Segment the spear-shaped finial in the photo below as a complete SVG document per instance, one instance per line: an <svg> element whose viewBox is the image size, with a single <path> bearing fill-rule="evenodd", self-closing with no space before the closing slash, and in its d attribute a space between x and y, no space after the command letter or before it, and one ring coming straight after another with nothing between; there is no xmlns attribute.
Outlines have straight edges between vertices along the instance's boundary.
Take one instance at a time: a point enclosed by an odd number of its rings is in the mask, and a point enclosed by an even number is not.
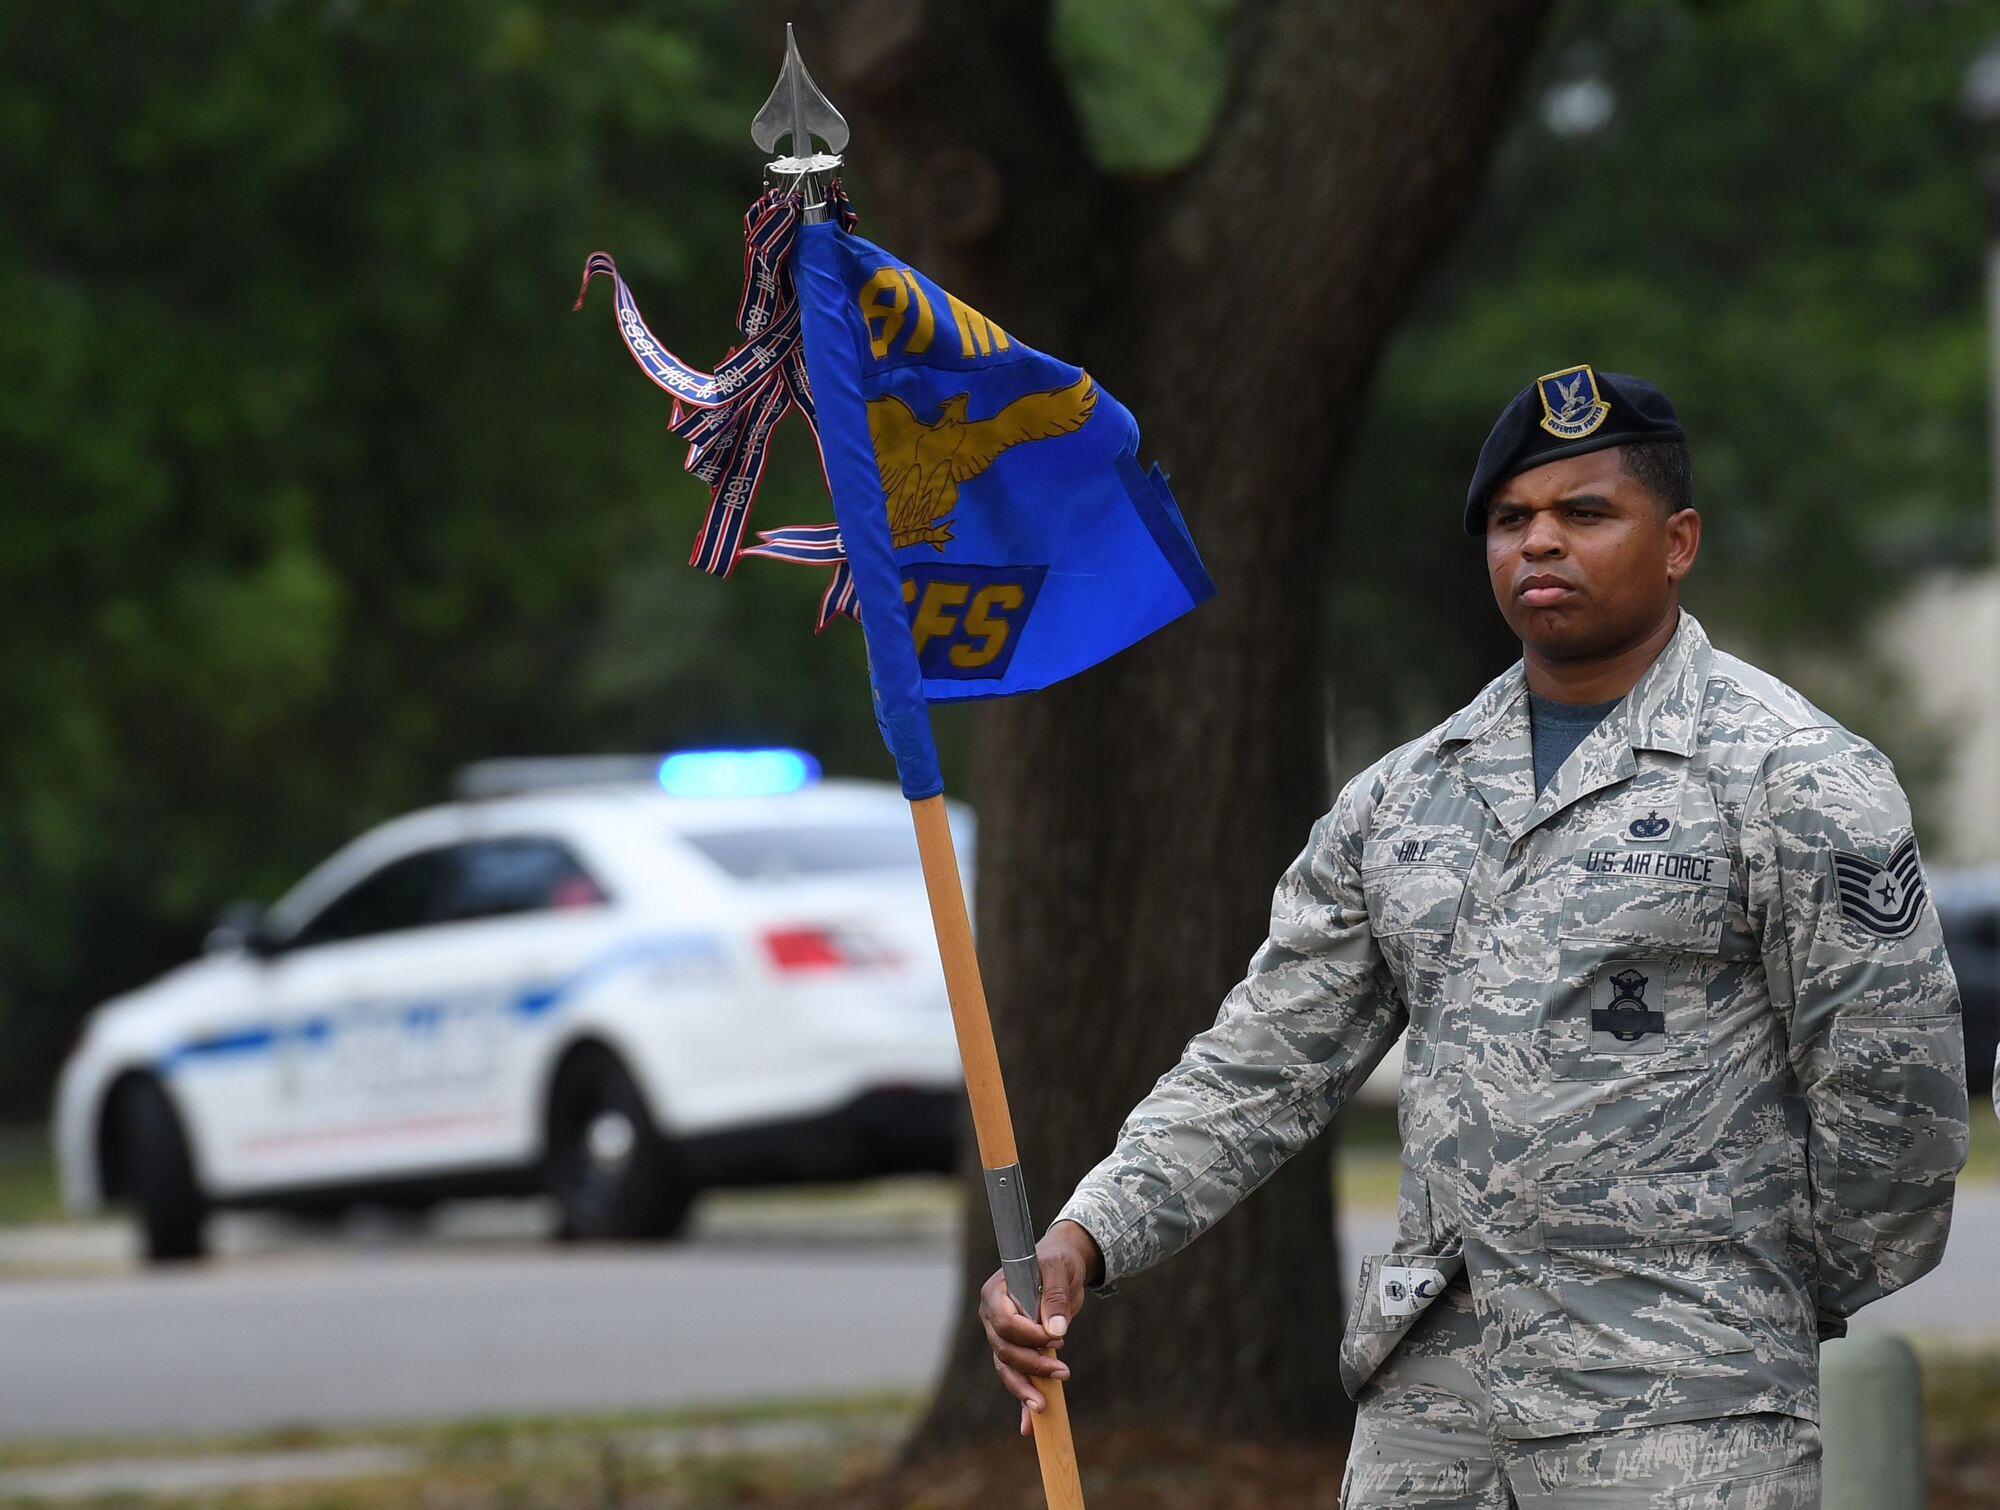
<svg viewBox="0 0 2000 1510"><path fill-rule="evenodd" d="M840 154L850 138L846 121L813 81L799 54L792 24L788 22L785 58L774 90L753 120L751 135L759 148L776 153L779 141L789 138L789 152L766 165L773 174L797 179L806 186L809 202L818 186L813 176L831 172L842 164ZM802 218L809 223L824 220L828 211L823 201L805 204ZM815 153L813 141L815 135L826 145L826 153Z"/></svg>

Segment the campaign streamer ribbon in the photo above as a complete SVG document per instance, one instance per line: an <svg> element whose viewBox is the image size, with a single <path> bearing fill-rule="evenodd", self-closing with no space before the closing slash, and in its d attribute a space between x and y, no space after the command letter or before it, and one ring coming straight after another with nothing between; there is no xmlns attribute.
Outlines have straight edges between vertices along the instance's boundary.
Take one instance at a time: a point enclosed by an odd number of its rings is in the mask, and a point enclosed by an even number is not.
<svg viewBox="0 0 2000 1510"><path fill-rule="evenodd" d="M610 254L600 251L588 257L574 308L580 310L592 278L610 275L615 289L615 313L623 342L642 371L673 400L668 429L690 445L683 468L709 485L711 503L690 555L692 566L725 578L741 553L752 504L767 460L770 437L784 414L797 407L818 440L790 262L801 218L802 194L772 188L754 201L745 216L744 282L736 322L744 338L710 374L685 363L652 334ZM781 539L747 552L784 560L841 561L823 554L803 558L791 551L793 530L770 532ZM843 593L839 572L821 607L820 629L841 613L853 613L851 586ZM859 221L837 180L827 185L827 202L844 230Z"/></svg>
<svg viewBox="0 0 2000 1510"><path fill-rule="evenodd" d="M837 618L844 615L859 620L859 602L837 523L789 527L759 532L759 544L745 549L742 554L811 565L832 565L835 571L821 601L814 632L822 632Z"/></svg>

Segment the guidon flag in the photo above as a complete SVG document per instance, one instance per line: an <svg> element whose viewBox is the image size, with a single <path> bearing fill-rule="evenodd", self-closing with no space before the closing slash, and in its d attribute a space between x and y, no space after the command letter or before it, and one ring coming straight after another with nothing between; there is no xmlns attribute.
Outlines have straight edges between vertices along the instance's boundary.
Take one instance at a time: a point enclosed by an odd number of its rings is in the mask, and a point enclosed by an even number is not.
<svg viewBox="0 0 2000 1510"><path fill-rule="evenodd" d="M1159 467L1141 469L1135 419L1085 371L1031 348L894 255L855 234L853 210L836 183L829 186L830 219L801 225L798 193L767 192L746 216L745 289L737 320L745 338L710 375L686 365L652 336L609 256L595 253L584 271L613 277L620 330L635 360L674 400L670 428L690 444L687 467L711 486L711 507L694 547L693 565L724 576L741 553L830 567L819 627L844 614L858 618L866 640L876 714L906 796L917 800L943 791L926 705L1035 691L1096 664L1195 607L1214 591ZM832 499L833 522L768 530L745 547L748 517L772 429L795 406L814 427Z"/></svg>

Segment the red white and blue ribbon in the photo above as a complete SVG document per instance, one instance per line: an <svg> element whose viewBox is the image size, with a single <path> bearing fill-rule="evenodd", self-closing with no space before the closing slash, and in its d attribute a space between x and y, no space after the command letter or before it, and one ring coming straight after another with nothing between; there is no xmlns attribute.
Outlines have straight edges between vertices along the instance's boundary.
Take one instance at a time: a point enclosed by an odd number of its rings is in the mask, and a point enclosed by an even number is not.
<svg viewBox="0 0 2000 1510"><path fill-rule="evenodd" d="M832 565L834 574L821 602L815 629L819 633L841 615L859 619L859 603L837 524L828 524L787 527L759 532L759 544L746 548L742 554L811 565Z"/></svg>
<svg viewBox="0 0 2000 1510"><path fill-rule="evenodd" d="M751 510L777 423L795 406L815 426L790 263L801 215L802 195L772 189L753 203L745 217L744 285L736 320L745 342L731 350L711 374L683 362L652 334L612 258L601 250L588 258L575 307L580 309L592 277L602 273L612 277L620 336L642 371L674 400L668 428L690 444L684 468L709 485L712 500L689 560L701 570L726 578L741 553ZM840 613L853 613L851 584L843 585L844 561L833 533L833 554L796 555L791 537L801 531L780 529L761 536L765 543L746 552L780 559L835 563L840 569L822 605L819 629ZM849 231L858 222L850 202L836 180L825 191L835 220ZM805 527L806 534L834 526Z"/></svg>

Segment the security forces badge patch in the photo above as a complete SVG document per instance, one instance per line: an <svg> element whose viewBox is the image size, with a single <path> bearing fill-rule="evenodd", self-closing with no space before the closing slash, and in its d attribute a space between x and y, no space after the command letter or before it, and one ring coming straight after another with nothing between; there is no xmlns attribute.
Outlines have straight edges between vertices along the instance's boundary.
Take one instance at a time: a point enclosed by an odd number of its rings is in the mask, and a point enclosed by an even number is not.
<svg viewBox="0 0 2000 1510"><path fill-rule="evenodd" d="M1644 996L1651 980L1645 972L1630 963L1613 974L1607 969L1598 983L1611 989L1609 1004L1592 1007L1590 1018L1593 1033L1607 1033L1620 1044L1636 1044L1651 1034L1664 1035L1667 1026L1664 1013L1649 1006Z"/></svg>
<svg viewBox="0 0 2000 1510"><path fill-rule="evenodd" d="M1609 413L1610 405L1601 399L1593 369L1586 364L1542 376L1536 382L1544 414L1539 422L1542 429L1559 438L1573 440L1588 436L1601 427Z"/></svg>
<svg viewBox="0 0 2000 1510"><path fill-rule="evenodd" d="M1884 939L1902 939L1914 930L1921 916L1926 891L1913 833L1897 846L1884 866L1856 854L1836 850L1833 859L1841 916Z"/></svg>

